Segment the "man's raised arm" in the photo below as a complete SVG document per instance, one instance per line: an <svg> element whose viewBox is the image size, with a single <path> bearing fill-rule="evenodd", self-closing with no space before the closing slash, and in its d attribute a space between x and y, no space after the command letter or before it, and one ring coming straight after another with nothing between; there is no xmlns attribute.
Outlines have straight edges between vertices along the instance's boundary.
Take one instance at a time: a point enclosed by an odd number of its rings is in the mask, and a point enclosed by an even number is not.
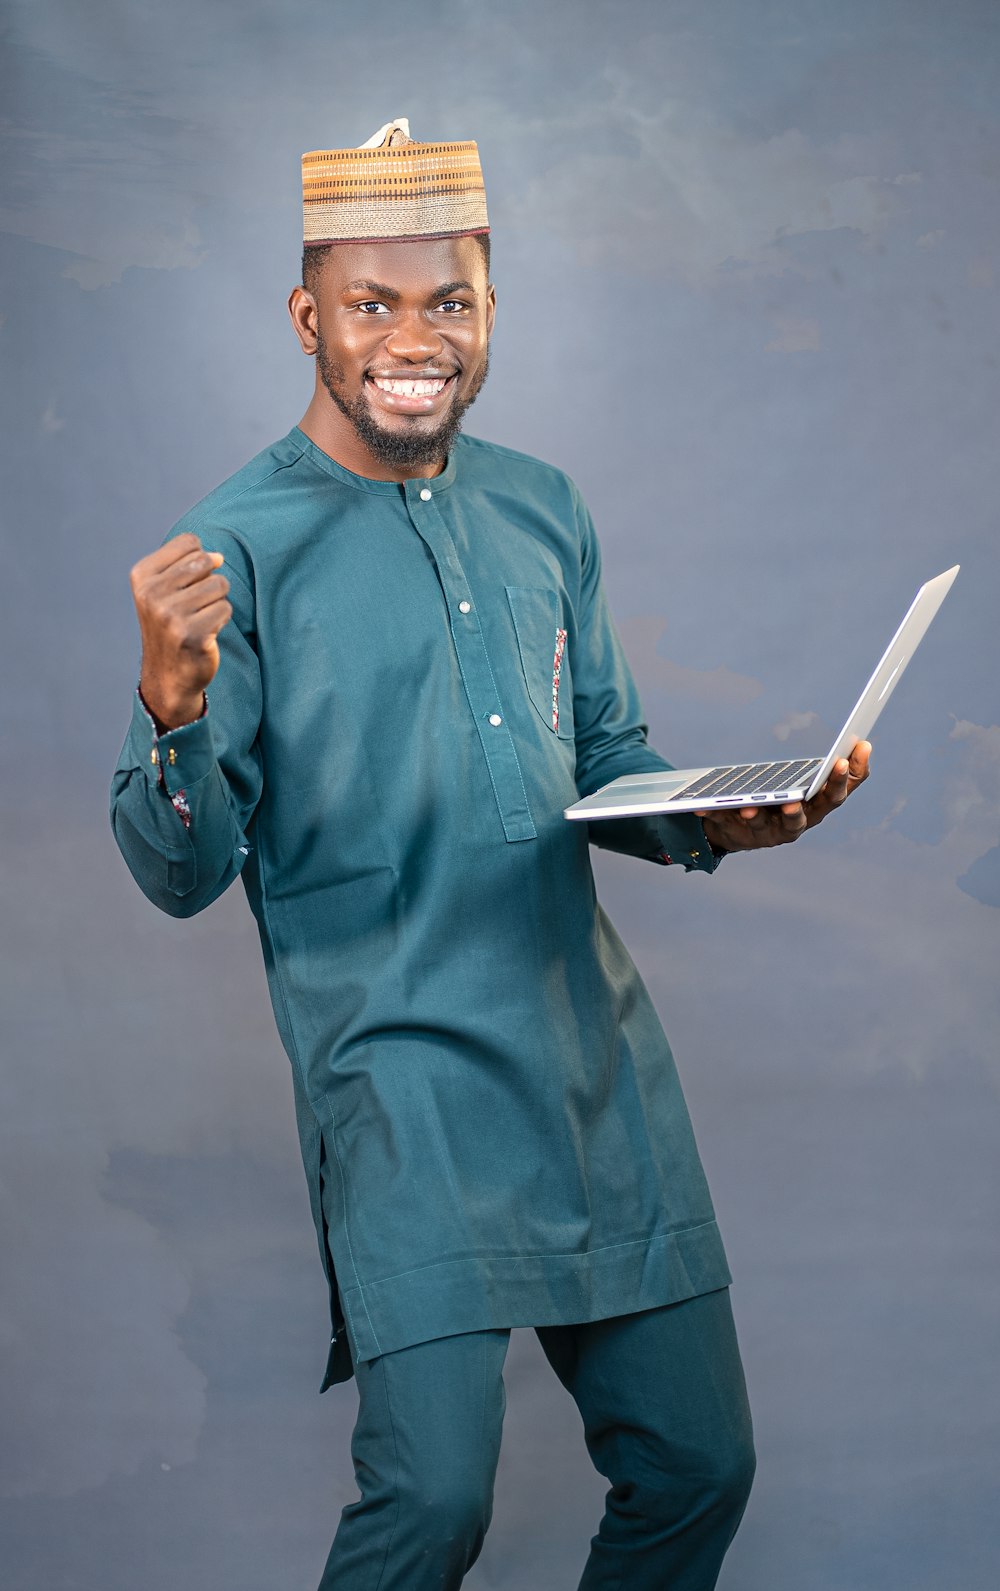
<svg viewBox="0 0 1000 1591"><path fill-rule="evenodd" d="M142 668L130 726L111 785L111 820L117 843L136 882L153 903L172 916L189 917L212 902L240 872L250 848L245 835L262 789L257 738L261 709L260 673L252 641L254 625L252 593L234 570L221 574L224 554L203 549L198 536L185 531L133 566L131 584L142 637Z"/></svg>

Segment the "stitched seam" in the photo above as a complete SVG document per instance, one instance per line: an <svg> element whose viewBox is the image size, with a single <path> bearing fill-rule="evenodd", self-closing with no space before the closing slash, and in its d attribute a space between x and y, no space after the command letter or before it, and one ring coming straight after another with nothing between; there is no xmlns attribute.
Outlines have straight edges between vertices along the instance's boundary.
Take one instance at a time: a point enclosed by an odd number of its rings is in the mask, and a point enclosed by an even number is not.
<svg viewBox="0 0 1000 1591"><path fill-rule="evenodd" d="M508 724L508 734L511 744L511 748L527 815L529 823L534 826L523 778L512 735ZM497 686L490 659L484 640L483 645L483 650L493 687L498 703L501 699Z"/></svg>
<svg viewBox="0 0 1000 1591"><path fill-rule="evenodd" d="M621 1249L638 1248L659 1240L684 1236L717 1226L717 1219L654 1233L648 1237L605 1246L598 1249L549 1252L515 1252L498 1256L489 1254L483 1255L472 1254L449 1260L433 1262L359 1284L347 1291L365 1290L440 1267L469 1264L491 1259L503 1262L523 1260L559 1260L565 1258L585 1260L613 1253Z"/></svg>
<svg viewBox="0 0 1000 1591"><path fill-rule="evenodd" d="M236 530L222 521L232 505L237 503L242 496L259 488L285 470L292 468L306 456L304 450L300 450L295 458L285 463L275 465L267 474L255 479L227 498L225 504L220 506L219 522L212 527L222 530L231 535L252 563L252 558L249 548ZM178 524L183 524L196 513L201 505L197 505ZM239 580L252 599L254 594L244 580ZM175 539L173 531L165 540ZM236 574L231 564L227 566Z"/></svg>
<svg viewBox="0 0 1000 1591"><path fill-rule="evenodd" d="M261 908L271 945L275 980L280 997L286 1024L295 1054L295 1061L305 1087L307 1080L291 1020L288 1003L278 957L273 954L274 938L269 918L266 882L266 858L262 847L258 844L258 870L261 898ZM343 1224L345 1236L353 1270L356 1278L359 1274L353 1251L347 1219L346 1186L344 1182L343 1171L334 1140L332 1157L337 1167L341 1183L344 1214ZM361 1302L376 1344L380 1348L378 1337L370 1318L366 1302L362 1291ZM335 1119L328 1099L324 1099L332 1127L335 1131ZM360 1291L360 1285L342 1291ZM325 1226L325 1213L321 1212Z"/></svg>
<svg viewBox="0 0 1000 1591"><path fill-rule="evenodd" d="M236 502L248 492L256 489L286 469L293 468L305 455L305 450L300 448L295 458L283 463L277 464L265 474L248 483L229 498L227 504Z"/></svg>
<svg viewBox="0 0 1000 1591"><path fill-rule="evenodd" d="M354 473L346 470L346 466L336 467L337 460L329 460L335 467L329 468L323 458L315 455L323 453L311 439L307 438L311 448L301 448L297 459L291 462L296 463L303 458L327 477L348 488L383 497L389 501L397 501L402 495L401 483L387 483L397 487L398 494L381 490L386 483L373 480L369 482L363 477L346 479ZM346 474L341 474L339 470L344 470Z"/></svg>
<svg viewBox="0 0 1000 1591"><path fill-rule="evenodd" d="M500 794L493 771L492 766L483 731L473 704L469 684L455 635L454 625L450 624L453 639L456 643L456 655L466 697L475 722L477 731L482 747L502 826L506 837L508 837L508 829Z"/></svg>
<svg viewBox="0 0 1000 1591"><path fill-rule="evenodd" d="M483 1382L480 1441L479 1445L480 1453L484 1453L487 1449L487 1398L488 1376L488 1342L486 1333L480 1333L479 1337L482 1350ZM489 1525L485 1518L487 1513L492 1514L492 1505L484 1506L484 1516L485 1528L489 1529ZM490 1497L492 1497L492 1487L496 1480L490 1482Z"/></svg>
<svg viewBox="0 0 1000 1591"><path fill-rule="evenodd" d="M386 1409L393 1440L395 1463L393 1483L396 1513L386 1546L384 1560L374 1591L379 1591L384 1579L388 1563L389 1554L399 1521L400 1509L398 1478L399 1474L399 1452L389 1399L388 1381L385 1370L384 1359L379 1359L379 1365L382 1375L385 1397Z"/></svg>
<svg viewBox="0 0 1000 1591"><path fill-rule="evenodd" d="M347 1216L347 1200L346 1185L341 1162L336 1143L336 1120L329 1097L324 1099L334 1138L334 1158L341 1184L343 1209L343 1228L355 1276L360 1274L355 1260ZM347 1292L358 1292L372 1336L379 1354L382 1352L380 1341L369 1312L364 1292L364 1285L359 1282L356 1287L348 1288Z"/></svg>
<svg viewBox="0 0 1000 1591"><path fill-rule="evenodd" d="M445 585L438 552L412 519L411 513L411 521L417 534L431 555L445 607L454 651L467 700L481 745L505 839L508 844L538 837L509 725L505 725L522 795L526 824L530 831L529 835L516 836L512 834L493 768L485 729L476 710L457 635L448 591ZM496 706L502 709L502 697L497 687L484 637L480 627L479 640L489 673ZM454 551L454 544L450 533L442 520L442 528ZM455 551L455 563L459 562ZM459 569L464 579L464 570Z"/></svg>
<svg viewBox="0 0 1000 1591"><path fill-rule="evenodd" d="M480 740L505 837L509 842L511 837L499 789L495 778L485 733L474 705L453 623L448 620L462 681ZM527 823L532 829L532 838L537 835L512 737L510 737L512 751L524 802ZM501 704L488 654L483 641L483 650L498 705Z"/></svg>
<svg viewBox="0 0 1000 1591"><path fill-rule="evenodd" d="M229 560L224 559L224 565L228 570L231 576L241 585L256 609L256 598L254 593L235 567ZM233 535L238 542L238 539L235 532L229 530L228 527L220 527L227 530L227 533ZM242 547L242 541L238 543ZM245 547L243 551L248 551Z"/></svg>
<svg viewBox="0 0 1000 1591"><path fill-rule="evenodd" d="M622 1445L620 1429L613 1438L613 1444L617 1460L616 1466L620 1474L626 1467L622 1454ZM600 1523L598 1531L598 1539L611 1511L610 1505L616 1489L613 1481L606 1499L605 1513ZM623 1591L628 1565L625 1561L621 1563L621 1571L614 1584L608 1591ZM605 1539L604 1544L617 1556L615 1549L617 1544L612 1540Z"/></svg>

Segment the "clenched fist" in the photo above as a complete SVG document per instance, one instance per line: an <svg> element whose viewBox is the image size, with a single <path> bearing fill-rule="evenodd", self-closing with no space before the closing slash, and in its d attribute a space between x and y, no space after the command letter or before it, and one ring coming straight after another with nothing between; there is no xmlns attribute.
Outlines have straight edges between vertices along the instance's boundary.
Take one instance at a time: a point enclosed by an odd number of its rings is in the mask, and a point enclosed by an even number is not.
<svg viewBox="0 0 1000 1591"><path fill-rule="evenodd" d="M129 577L141 631L142 649L140 688L143 700L163 728L173 728L197 718L202 710L202 692L219 668L218 633L232 616L232 606L226 598L230 583L217 569L224 560L222 553L204 550L197 535L185 532L135 564Z"/></svg>

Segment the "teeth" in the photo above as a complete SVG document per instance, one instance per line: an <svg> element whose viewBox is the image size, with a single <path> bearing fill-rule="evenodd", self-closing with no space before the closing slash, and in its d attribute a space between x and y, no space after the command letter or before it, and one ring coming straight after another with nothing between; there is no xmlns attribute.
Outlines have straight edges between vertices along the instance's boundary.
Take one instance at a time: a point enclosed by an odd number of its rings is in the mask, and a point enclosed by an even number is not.
<svg viewBox="0 0 1000 1591"><path fill-rule="evenodd" d="M438 395L445 387L447 378L419 379L397 379L372 377L373 382L379 389L391 394L403 396L425 396L432 397Z"/></svg>

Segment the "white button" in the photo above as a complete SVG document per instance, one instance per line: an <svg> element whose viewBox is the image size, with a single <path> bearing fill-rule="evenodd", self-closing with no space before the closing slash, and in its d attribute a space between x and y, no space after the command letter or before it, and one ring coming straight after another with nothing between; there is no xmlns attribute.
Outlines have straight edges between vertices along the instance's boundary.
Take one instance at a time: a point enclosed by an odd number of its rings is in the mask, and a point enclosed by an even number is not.
<svg viewBox="0 0 1000 1591"><path fill-rule="evenodd" d="M494 713L489 716L489 722L491 726L496 727L500 726L502 722L502 717L498 714Z"/></svg>
<svg viewBox="0 0 1000 1591"><path fill-rule="evenodd" d="M432 496L431 490L427 488L422 488L419 494L420 499L425 502L431 500Z"/></svg>
<svg viewBox="0 0 1000 1591"><path fill-rule="evenodd" d="M464 614L471 612L471 602L464 600L459 603L459 611Z"/></svg>

